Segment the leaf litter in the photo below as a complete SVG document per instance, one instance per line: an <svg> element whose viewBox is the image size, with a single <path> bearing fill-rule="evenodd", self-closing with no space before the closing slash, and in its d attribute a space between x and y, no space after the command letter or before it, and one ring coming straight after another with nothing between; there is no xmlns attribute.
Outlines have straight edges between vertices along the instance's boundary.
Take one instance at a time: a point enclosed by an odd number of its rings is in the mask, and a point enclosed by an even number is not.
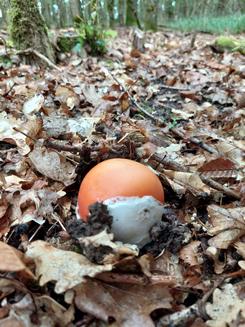
<svg viewBox="0 0 245 327"><path fill-rule="evenodd" d="M0 242L1 264L0 288L1 292L0 326L189 326L243 326L245 317L244 308L245 245L244 124L244 59L240 53L214 53L211 46L215 37L204 34L197 35L195 46L190 50L191 35L168 31L145 34L145 52L132 48L131 32L124 28L103 58L80 57L76 54L64 55L61 70L45 70L21 64L1 68L0 123ZM88 224L76 220L76 206L79 184L85 175L97 162L116 157L128 158L148 165L158 174L165 189L166 201L161 223L151 229L151 242L139 250L135 245L118 243L111 232L111 219L105 206L96 203L91 209L91 218Z"/></svg>

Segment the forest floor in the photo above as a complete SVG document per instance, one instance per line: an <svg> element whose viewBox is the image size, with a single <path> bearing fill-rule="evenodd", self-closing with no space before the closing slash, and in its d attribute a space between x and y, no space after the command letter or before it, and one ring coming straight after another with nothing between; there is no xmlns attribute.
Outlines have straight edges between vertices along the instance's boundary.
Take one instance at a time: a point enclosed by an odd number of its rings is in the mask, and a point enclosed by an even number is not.
<svg viewBox="0 0 245 327"><path fill-rule="evenodd" d="M104 58L89 57L81 58L75 55L63 55L56 69L41 69L22 64L15 55L12 66L8 61L0 63L0 231L1 235L0 250L0 326L113 326L136 327L189 326L234 327L245 325L245 228L244 142L245 74L244 56L238 52L220 52L212 46L215 37L207 34L198 34L193 45L193 34L161 32L147 34L144 54L132 49L132 33L121 29L116 39L112 41L107 54ZM98 162L115 157L130 158L152 167L158 173L165 190L164 212L161 224L151 232L151 242L141 249L131 245L115 242L106 221L104 209L98 204L93 213L96 229L76 219L76 207L79 185L85 174Z"/></svg>

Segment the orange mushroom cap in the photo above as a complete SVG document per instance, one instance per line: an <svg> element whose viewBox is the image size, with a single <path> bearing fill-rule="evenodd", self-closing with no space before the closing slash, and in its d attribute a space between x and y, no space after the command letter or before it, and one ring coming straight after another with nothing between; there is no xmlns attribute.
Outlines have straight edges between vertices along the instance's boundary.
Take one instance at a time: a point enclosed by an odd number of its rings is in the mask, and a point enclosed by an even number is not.
<svg viewBox="0 0 245 327"><path fill-rule="evenodd" d="M90 205L96 202L102 202L108 199L118 197L138 197L151 196L162 203L164 202L164 191L161 183L159 179L149 168L142 164L131 160L125 159L118 158L106 160L100 163L90 170L83 180L81 184L78 196L78 211L81 218L85 221L87 221L89 211L88 209Z"/></svg>

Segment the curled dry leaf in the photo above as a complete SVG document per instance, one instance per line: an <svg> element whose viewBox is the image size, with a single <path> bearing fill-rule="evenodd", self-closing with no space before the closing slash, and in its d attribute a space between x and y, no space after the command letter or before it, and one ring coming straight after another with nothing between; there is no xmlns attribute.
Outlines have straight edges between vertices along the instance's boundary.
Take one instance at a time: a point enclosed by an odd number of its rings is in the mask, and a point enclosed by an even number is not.
<svg viewBox="0 0 245 327"><path fill-rule="evenodd" d="M20 301L16 303L11 305L7 318L0 320L0 327L27 327L32 326L31 317L30 317L33 312L34 312L35 307L29 294L26 294ZM39 325L41 326L43 327L43 325Z"/></svg>
<svg viewBox="0 0 245 327"><path fill-rule="evenodd" d="M155 325L149 315L156 309L170 309L171 305L172 297L167 287L160 285L139 286L125 285L121 285L117 287L92 280L88 280L85 284L75 289L76 294L75 299L75 304L81 311L86 312L108 323L109 318L113 317L116 321L117 325L123 327L154 327Z"/></svg>
<svg viewBox="0 0 245 327"><path fill-rule="evenodd" d="M199 252L199 247L201 243L200 241L192 241L192 242L185 246L180 250L180 259L181 259L187 264L191 266L196 266L200 265L201 262L199 261L201 260Z"/></svg>
<svg viewBox="0 0 245 327"><path fill-rule="evenodd" d="M97 274L105 271L109 271L112 269L112 265L97 265L92 263L84 256L74 252L61 250L54 247L43 241L35 241L28 246L26 256L34 260L36 265L36 276L40 278L39 283L42 286L51 281L56 281L55 292L58 293L62 293L72 288L85 281L85 276L93 277Z"/></svg>
<svg viewBox="0 0 245 327"><path fill-rule="evenodd" d="M113 234L108 234L106 230L103 231L95 235L87 237L82 237L78 239L80 243L85 244L83 245L88 246L92 245L93 247L106 246L112 248L114 253L116 254L123 255L127 255L138 256L139 252L139 250L136 245L126 244L124 244L120 242L113 242Z"/></svg>
<svg viewBox="0 0 245 327"><path fill-rule="evenodd" d="M10 218L12 225L19 224L27 223L31 221L34 221L39 224L43 224L45 221L45 219L49 219L52 215L54 211L54 206L57 202L60 197L59 192L53 192L46 190L39 190L29 189L31 190L21 191L15 194L9 194L7 198L12 207Z"/></svg>
<svg viewBox="0 0 245 327"><path fill-rule="evenodd" d="M221 289L216 289L213 294L213 303L207 303L206 308L206 313L212 318L207 321L207 325L211 327L224 327L228 326L240 316L241 318L245 319L245 309L244 300L240 299L233 285L231 284L227 284Z"/></svg>
<svg viewBox="0 0 245 327"><path fill-rule="evenodd" d="M25 155L30 152L30 149L26 141L26 136L20 133L15 131L14 128L21 128L22 124L22 122L12 117L8 117L6 113L2 112L4 113L0 113L0 141L4 141L8 143L16 145L18 147L18 151L23 155Z"/></svg>
<svg viewBox="0 0 245 327"><path fill-rule="evenodd" d="M240 267L244 270L245 270L245 243L240 241L239 241L235 243L234 246L239 254L241 255L244 260L240 260L238 263Z"/></svg>
<svg viewBox="0 0 245 327"><path fill-rule="evenodd" d="M73 309L71 306L68 310L62 306L51 298L47 296L35 297L35 300L30 294L26 294L21 300L13 304L9 304L9 315L6 319L0 320L0 326L6 326L13 327L17 326L30 327L37 324L33 324L31 317L35 315L38 322L38 326L42 327L51 326L57 326L64 327L68 325L73 319Z"/></svg>
<svg viewBox="0 0 245 327"><path fill-rule="evenodd" d="M71 323L74 318L74 309L72 305L68 309L64 307L57 302L49 296L43 295L44 296L36 297L35 299L35 303L37 307L37 310L40 321L43 323L43 327L48 326L57 325L55 326L65 327L69 325L69 323Z"/></svg>
<svg viewBox="0 0 245 327"><path fill-rule="evenodd" d="M71 185L74 181L76 175L75 172L75 168L73 164L72 164L63 157L58 154L57 152L48 150L39 146L36 146L33 151L29 155L29 157L36 170L45 176L56 181L62 182L66 186Z"/></svg>
<svg viewBox="0 0 245 327"><path fill-rule="evenodd" d="M209 228L208 231L210 235L215 236L209 240L209 245L221 249L226 249L240 237L245 234L245 207L234 208L228 209L223 208L216 205L208 206L208 210L209 218L210 222L213 227Z"/></svg>
<svg viewBox="0 0 245 327"><path fill-rule="evenodd" d="M72 109L76 106L78 106L80 101L78 95L70 88L63 86L58 86L55 93L56 99L60 101L60 103L66 104L70 109Z"/></svg>
<svg viewBox="0 0 245 327"><path fill-rule="evenodd" d="M26 117L31 118L35 113L39 112L39 111L43 105L44 101L45 100L43 95L39 94L36 95L25 102L23 106L23 112Z"/></svg>
<svg viewBox="0 0 245 327"><path fill-rule="evenodd" d="M235 243L234 246L239 254L243 257L244 260L245 258L245 242L243 242L239 241Z"/></svg>

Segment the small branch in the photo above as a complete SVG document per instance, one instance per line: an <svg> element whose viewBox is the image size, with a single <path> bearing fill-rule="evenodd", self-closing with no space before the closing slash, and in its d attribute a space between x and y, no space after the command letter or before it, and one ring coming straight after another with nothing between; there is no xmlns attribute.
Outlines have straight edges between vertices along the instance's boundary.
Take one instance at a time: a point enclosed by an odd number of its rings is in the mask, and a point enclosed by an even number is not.
<svg viewBox="0 0 245 327"><path fill-rule="evenodd" d="M51 61L45 56L36 50L31 48L23 50L21 50L16 52L15 54L18 55L26 55L33 54L44 62L50 67L61 72L62 70Z"/></svg>
<svg viewBox="0 0 245 327"><path fill-rule="evenodd" d="M185 92L192 91L188 88L184 88L175 86L170 86L165 84L162 84L158 85L160 89L173 90L171 91ZM154 79L150 79L150 82L156 82L160 79L152 78Z"/></svg>
<svg viewBox="0 0 245 327"><path fill-rule="evenodd" d="M208 152L212 154L216 154L217 155L219 154L217 150L216 150L199 139L195 137L190 137L189 139L185 137L184 133L179 130L175 128L172 128L171 130L173 133L174 134L182 139L188 139L192 143L202 148Z"/></svg>
<svg viewBox="0 0 245 327"><path fill-rule="evenodd" d="M120 283L142 285L152 285L159 284L169 286L173 286L177 284L177 282L176 278L172 276L158 275L153 275L149 277L144 276L140 276L136 274L123 274L112 272L108 272L106 273L101 273L97 275L96 274L96 278L105 282L112 283Z"/></svg>
<svg viewBox="0 0 245 327"><path fill-rule="evenodd" d="M222 284L225 278L221 278L215 282L214 283L213 287L204 295L202 299L198 300L197 302L186 309L176 312L172 314L166 315L161 318L157 324L157 327L169 326L174 327L180 326L184 326L189 320L199 316L205 318L203 319L208 319L205 308L205 305L210 296L213 294L214 290Z"/></svg>
<svg viewBox="0 0 245 327"><path fill-rule="evenodd" d="M13 131L14 130L22 134L34 142L38 141L32 137L18 128L17 127L13 127Z"/></svg>
<svg viewBox="0 0 245 327"><path fill-rule="evenodd" d="M203 183L204 183L212 188L221 192L229 197L236 198L234 199L240 200L241 198L240 194L217 182L210 178L205 177L201 174L197 172L196 172L199 176ZM186 172L192 173L189 168L181 165L165 157L163 158L156 154L154 154L151 158L155 160L164 166L165 168L170 169L175 171Z"/></svg>
<svg viewBox="0 0 245 327"><path fill-rule="evenodd" d="M49 140L45 140L44 142L44 146L48 148L54 149L58 151L64 151L72 153L81 153L83 149L81 146L76 146L60 144L53 142Z"/></svg>
<svg viewBox="0 0 245 327"><path fill-rule="evenodd" d="M241 198L240 194L219 183L215 181L212 179L204 177L201 173L200 175L199 175L202 181L207 185L213 188L222 192L226 195L230 197L235 198L235 199L240 200Z"/></svg>
<svg viewBox="0 0 245 327"><path fill-rule="evenodd" d="M97 275L96 274L96 279L109 283L121 283L139 285L147 285L148 281L148 278L145 276L141 276L134 274L128 274L110 273L101 273Z"/></svg>

